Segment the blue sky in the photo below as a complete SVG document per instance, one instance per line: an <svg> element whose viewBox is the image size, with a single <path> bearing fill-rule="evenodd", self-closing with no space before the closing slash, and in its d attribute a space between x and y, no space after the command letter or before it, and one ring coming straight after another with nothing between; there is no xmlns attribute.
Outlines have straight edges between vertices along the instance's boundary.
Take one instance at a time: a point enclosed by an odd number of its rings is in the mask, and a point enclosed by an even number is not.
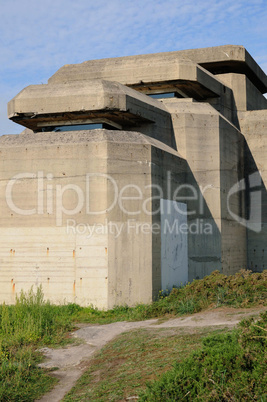
<svg viewBox="0 0 267 402"><path fill-rule="evenodd" d="M7 120L7 102L27 85L46 83L49 77L64 64L78 63L92 59L187 49L228 44L244 45L267 74L267 4L266 0L118 0L47 0L38 2L34 0L0 0L0 135L22 132L23 127Z"/></svg>

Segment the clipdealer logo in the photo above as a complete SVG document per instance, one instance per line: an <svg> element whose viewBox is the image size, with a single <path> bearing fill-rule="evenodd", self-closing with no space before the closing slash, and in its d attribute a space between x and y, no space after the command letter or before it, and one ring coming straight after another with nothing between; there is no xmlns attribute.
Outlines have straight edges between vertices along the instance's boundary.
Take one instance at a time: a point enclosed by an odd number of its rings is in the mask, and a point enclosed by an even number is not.
<svg viewBox="0 0 267 402"><path fill-rule="evenodd" d="M8 182L6 188L6 202L11 211L24 216L48 214L55 216L56 226L62 226L64 216L73 218L78 215L83 208L87 215L102 215L112 210L115 206L119 208L125 216L137 216L143 213L147 215L155 215L160 213L160 207L151 210L152 202L158 204L165 194L162 188L155 184L150 184L142 188L134 184L128 184L121 188L112 176L100 173L85 173L85 184L84 188L72 183L61 185L59 180L55 181L52 173L45 174L41 170L36 173L24 172L13 176ZM227 197L227 208L231 217L240 224L255 232L261 232L262 191L260 187L262 183L260 172L252 173L247 179L242 179L229 190ZM212 190L213 186L209 185L204 188L199 186L198 190L190 184L181 184L171 191L171 172L167 174L167 199L176 201L175 209L179 209L178 202L191 203L195 208L187 211L186 215L195 216L198 220L204 213L204 194L206 190ZM91 196L101 183L111 194L109 205L102 205L103 209L95 209L100 205L91 202ZM232 206L234 197L241 191L247 193L248 214L246 218L238 215ZM30 180L35 181L31 191L33 196L28 198L32 201L31 207L20 204L21 200L19 196L19 186L27 185ZM66 206L66 201L70 194L72 194L73 203ZM136 210L132 206L136 204Z"/></svg>
<svg viewBox="0 0 267 402"><path fill-rule="evenodd" d="M84 175L84 187L71 183L65 184L56 179L51 173L45 174L42 170L36 173L26 172L17 174L10 179L6 187L6 202L11 211L19 215L25 216L49 214L54 216L56 220L56 226L61 226L63 222L63 217L73 217L79 214L83 208L86 215L95 216L103 215L110 211L116 206L126 216L137 216L141 214L152 216L160 213L160 200L164 198L164 190L160 185L154 184L149 184L142 187L132 183L126 185L121 188L113 177L109 175L100 173L88 173ZM179 212L178 202L194 202L195 209L188 210L187 215L195 216L202 216L204 211L203 194L210 186L206 186L203 190L200 186L199 191L193 186L185 183L181 184L171 191L171 173L167 171L167 198L177 201L176 210ZM110 196L107 204L96 201L96 195L101 185L105 190L109 192ZM26 186L32 194L28 194L28 201L24 203L19 195L22 186ZM151 209L151 206L156 201L159 207ZM71 197L73 203L65 203ZM28 185L32 180L32 186Z"/></svg>

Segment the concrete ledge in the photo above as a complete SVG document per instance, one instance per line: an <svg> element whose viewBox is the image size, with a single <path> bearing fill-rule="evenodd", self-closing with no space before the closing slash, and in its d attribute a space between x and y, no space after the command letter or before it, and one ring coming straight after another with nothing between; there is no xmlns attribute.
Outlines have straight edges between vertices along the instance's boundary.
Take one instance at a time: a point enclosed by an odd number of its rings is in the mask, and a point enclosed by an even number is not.
<svg viewBox="0 0 267 402"><path fill-rule="evenodd" d="M80 80L105 79L113 81L117 81L134 89L147 94L157 91L162 92L167 92L178 91L183 97L192 97L196 99L201 100L211 97L220 96L222 84L214 76L204 69L188 59L180 58L179 52L171 52L169 53L153 54L141 56L136 56L88 61L81 64L69 65L64 66L49 79L49 83L55 83Z"/></svg>
<svg viewBox="0 0 267 402"><path fill-rule="evenodd" d="M246 74L253 84L263 93L267 92L267 76L243 46L233 45L222 46L178 51L144 55L113 58L89 61L80 64L70 65L66 65L59 69L49 80L49 82L63 82L69 80L94 79L100 78L118 81L124 84L129 85L138 84L139 81L151 82L158 81L166 81L170 74L175 75L175 79L184 79L177 71L177 65L189 63L189 59L193 62L198 64L213 74L219 74L231 72Z"/></svg>
<svg viewBox="0 0 267 402"><path fill-rule="evenodd" d="M41 145L54 147L55 145L78 144L109 142L114 143L132 143L150 145L169 153L182 159L182 156L175 150L162 142L138 132L132 131L121 131L113 130L98 129L94 130L72 131L62 133L54 132L31 133L12 135L4 135L0 137L0 149L9 148L21 147L30 145L32 147Z"/></svg>
<svg viewBox="0 0 267 402"><path fill-rule="evenodd" d="M233 73L245 74L249 79L261 93L267 93L267 76L257 63L243 46L233 45L226 45L224 46L214 47L192 50L187 50L187 56L209 71L214 74Z"/></svg>
<svg viewBox="0 0 267 402"><path fill-rule="evenodd" d="M92 81L75 81L53 84L35 85L29 86L24 89L8 103L8 115L10 119L26 127L35 131L41 131L41 127L66 123L73 124L79 124L88 123L87 120L108 119L123 126L133 126L141 123L156 122L164 116L165 118L169 115L163 104L132 89L117 83L101 80L96 80Z"/></svg>

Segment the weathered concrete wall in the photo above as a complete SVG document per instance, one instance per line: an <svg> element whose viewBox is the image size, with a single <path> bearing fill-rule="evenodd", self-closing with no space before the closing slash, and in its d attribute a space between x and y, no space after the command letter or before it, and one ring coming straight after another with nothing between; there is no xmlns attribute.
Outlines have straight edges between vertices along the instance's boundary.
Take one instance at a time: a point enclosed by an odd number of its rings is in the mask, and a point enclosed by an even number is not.
<svg viewBox="0 0 267 402"><path fill-rule="evenodd" d="M100 308L108 308L118 304L134 304L138 302L150 302L161 288L160 253L154 251L160 247L160 224L154 235L151 229L153 218L152 192L154 180L161 184L168 179L167 172L171 170L174 178L185 178L187 164L176 151L157 141L138 133L95 130L87 132L41 133L2 137L0 147L2 157L0 197L1 212L1 285L3 290L0 301L12 303L19 290L42 285L46 297L53 302L74 302L84 305L92 304ZM112 207L116 190L119 197ZM167 197L167 189L162 192ZM157 177L160 171L163 177Z"/></svg>
<svg viewBox="0 0 267 402"><path fill-rule="evenodd" d="M169 198L173 195L168 189L170 184L173 188L184 183L187 170L187 163L176 151L157 141L147 138L145 143L138 143L142 137L136 133L128 134L119 142L112 141L108 145L108 172L117 183L118 189L125 199L115 205L108 215L108 221L116 224L122 231L118 238L109 232L109 306L124 304L133 304L143 302L149 302L156 298L161 287L161 232L160 209L160 198ZM110 191L110 203L111 204L113 195ZM133 198L127 200L127 196Z"/></svg>
<svg viewBox="0 0 267 402"><path fill-rule="evenodd" d="M151 205L147 207L154 212L152 219L152 224L155 225L160 226L160 231L156 231L152 236L153 273L153 297L156 298L162 289L161 274L161 235L162 225L164 225L163 230L167 231L170 229L166 226L166 222L162 219L160 207L160 199L171 200L175 199L175 191L179 190L186 182L188 170L188 165L185 159L181 157L180 153L173 151L172 152L166 149L160 149L153 147L151 151L151 176L152 192L151 196L153 197ZM183 197L185 192L181 191L176 195ZM180 223L178 220L176 228L179 232L180 228ZM183 202L187 203L187 200L183 199Z"/></svg>
<svg viewBox="0 0 267 402"><path fill-rule="evenodd" d="M114 224L121 233L114 234L109 232L109 307L126 304L131 305L142 301L147 302L152 302L152 235L144 233L142 229L145 224L149 229L152 220L150 216L144 213L141 206L145 199L150 197L150 189L145 187L151 183L151 146L148 142L140 141L142 135L136 136L132 135L129 139L126 134L121 142L108 143L108 154L107 167L108 174L112 176L118 187L118 191L122 196L121 201L117 202L112 210L108 213L108 220ZM111 204L113 197L112 190L108 195ZM127 199L128 196L133 199Z"/></svg>
<svg viewBox="0 0 267 402"><path fill-rule="evenodd" d="M267 230L267 143L267 110L251 111L239 113L239 119L242 132L244 135L247 143L246 150L246 157L247 195L247 219L256 224L256 231L252 230L248 227L247 231L248 245L248 267L254 271L261 271L267 267L267 252L266 248ZM261 175L257 179L257 172ZM256 174L253 181L253 174Z"/></svg>
<svg viewBox="0 0 267 402"><path fill-rule="evenodd" d="M250 110L254 110L267 109L267 100L262 94L244 74L229 73L227 74L223 74L215 75L226 85L232 89L234 98L234 104L233 106L235 110L244 111Z"/></svg>
<svg viewBox="0 0 267 402"><path fill-rule="evenodd" d="M245 196L244 192L237 191L232 193L233 190L244 177L244 137L239 131L224 118L219 117L219 138L220 182L221 216L222 267L224 273L228 275L238 271L247 267L247 249L246 228L240 224L240 220L245 218Z"/></svg>
<svg viewBox="0 0 267 402"><path fill-rule="evenodd" d="M72 133L61 136L56 133L37 134L24 137L23 135L0 137L1 159L1 180L0 195L1 215L0 219L1 235L0 267L1 271L1 301L12 302L16 293L22 289L26 290L33 286L42 284L46 297L53 302L77 302L81 304L96 304L100 307L107 307L107 279L108 261L106 253L108 238L105 233L88 238L88 229L83 233L83 225L93 225L97 222L105 223L105 216L87 217L84 204L69 216L62 212L61 204L56 205L56 199L62 200L64 209L71 211L77 206L77 194L66 186L74 184L81 192L86 193L86 174L91 172L106 173L106 143L100 139L96 142L84 132L73 137ZM106 186L97 184L91 194L90 202L92 208L106 208ZM77 234L66 224L69 218L74 219L77 224L83 224ZM18 174L23 174L15 182L9 181ZM15 207L22 209L16 211Z"/></svg>
<svg viewBox="0 0 267 402"><path fill-rule="evenodd" d="M232 273L246 266L246 230L228 213L227 196L231 188L242 178L244 173L243 162L244 157L243 152L244 147L242 134L230 123L208 104L191 102L180 100L170 102L166 100L164 103L172 115L174 131L178 150L187 161L189 167L189 171L186 182L195 188L199 194L197 200L189 202L189 211L197 211L193 215L189 215L188 219L195 221L203 220L203 225L210 224L212 235L200 233L189 235L189 280L206 275L216 269L222 269L227 274ZM231 198L229 204L231 211L242 218L244 214L244 193L236 193Z"/></svg>

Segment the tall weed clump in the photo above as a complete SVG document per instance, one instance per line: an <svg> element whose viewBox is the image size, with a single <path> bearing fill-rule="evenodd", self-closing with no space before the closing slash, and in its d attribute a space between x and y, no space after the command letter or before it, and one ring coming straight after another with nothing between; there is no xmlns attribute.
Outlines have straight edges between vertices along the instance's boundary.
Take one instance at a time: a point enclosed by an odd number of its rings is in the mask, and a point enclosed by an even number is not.
<svg viewBox="0 0 267 402"><path fill-rule="evenodd" d="M147 385L147 389L141 393L139 400L155 402L168 401L203 401L207 402L222 401L265 401L267 397L267 377L266 373L267 363L267 312L265 312L258 321L251 319L242 321L237 329L229 333L209 336L203 340L202 348L195 352L181 363L177 363L172 370L166 373L158 380Z"/></svg>
<svg viewBox="0 0 267 402"><path fill-rule="evenodd" d="M35 294L32 288L28 293L22 292L16 299L15 305L8 306L4 304L0 306L0 401L18 401L23 400L32 401L36 399L49 389L55 380L50 377L39 368L38 364L41 360L41 354L36 351L37 347L43 344L55 344L64 341L66 336L66 332L72 328L71 322L72 306L55 306L44 300L42 289L39 287Z"/></svg>
<svg viewBox="0 0 267 402"><path fill-rule="evenodd" d="M59 343L67 330L71 329L71 316L68 311L68 306L61 306L51 305L49 301L45 301L41 286L39 287L35 294L32 288L28 293L21 291L19 298L17 296L15 305L8 306L4 304L0 306L0 338L3 337L7 339L14 344L20 345L40 342L52 344L51 343Z"/></svg>

